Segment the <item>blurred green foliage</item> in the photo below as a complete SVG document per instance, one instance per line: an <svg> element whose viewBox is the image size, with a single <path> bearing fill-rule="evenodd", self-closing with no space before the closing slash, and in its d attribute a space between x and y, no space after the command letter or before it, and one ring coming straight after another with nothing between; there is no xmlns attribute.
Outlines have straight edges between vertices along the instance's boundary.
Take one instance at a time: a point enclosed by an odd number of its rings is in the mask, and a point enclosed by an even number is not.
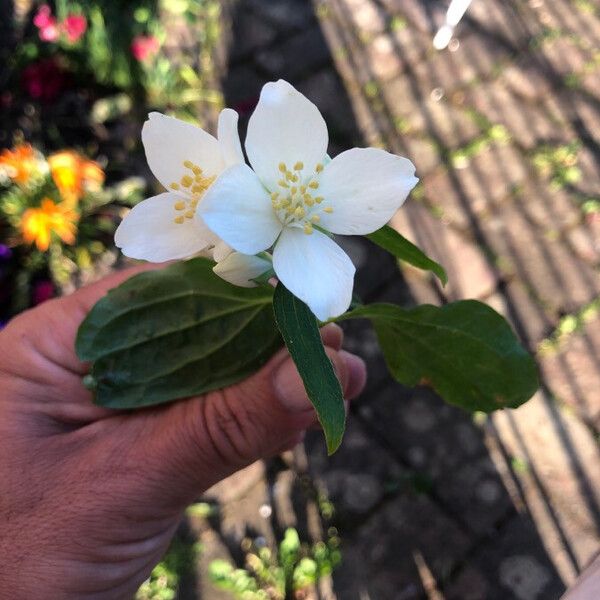
<svg viewBox="0 0 600 600"><path fill-rule="evenodd" d="M142 584L135 596L135 600L174 600L177 596L177 592L182 579L193 572L195 564L202 550L202 543L190 543L176 535L163 559L153 570L148 580Z"/></svg>
<svg viewBox="0 0 600 600"><path fill-rule="evenodd" d="M237 568L225 560L213 560L209 567L209 577L217 588L228 591L237 600L286 600L298 597L297 593L315 586L323 576L331 574L333 570L342 560L336 528L330 528L327 542L321 541L314 543L302 542L296 528L287 528L275 552L265 546L258 546L254 541L246 555L246 568Z"/></svg>

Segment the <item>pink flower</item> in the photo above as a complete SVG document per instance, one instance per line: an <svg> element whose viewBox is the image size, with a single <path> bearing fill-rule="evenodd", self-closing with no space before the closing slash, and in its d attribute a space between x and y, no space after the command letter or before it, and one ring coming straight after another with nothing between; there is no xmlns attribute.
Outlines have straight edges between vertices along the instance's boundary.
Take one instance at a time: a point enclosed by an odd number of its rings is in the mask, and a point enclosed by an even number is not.
<svg viewBox="0 0 600 600"><path fill-rule="evenodd" d="M64 20L61 25L61 28L67 37L68 41L71 43L75 43L83 36L87 29L87 21L84 15L69 14Z"/></svg>
<svg viewBox="0 0 600 600"><path fill-rule="evenodd" d="M51 12L51 8L47 5L41 5L33 19L34 24L39 30L39 36L42 41L55 42L58 38L60 32L55 18Z"/></svg>
<svg viewBox="0 0 600 600"><path fill-rule="evenodd" d="M135 59L141 62L148 60L155 56L159 49L160 45L156 37L139 35L132 40L131 47L131 51Z"/></svg>
<svg viewBox="0 0 600 600"><path fill-rule="evenodd" d="M33 19L34 24L37 28L42 29L51 25L56 25L56 19L52 16L51 9L49 5L41 5Z"/></svg>

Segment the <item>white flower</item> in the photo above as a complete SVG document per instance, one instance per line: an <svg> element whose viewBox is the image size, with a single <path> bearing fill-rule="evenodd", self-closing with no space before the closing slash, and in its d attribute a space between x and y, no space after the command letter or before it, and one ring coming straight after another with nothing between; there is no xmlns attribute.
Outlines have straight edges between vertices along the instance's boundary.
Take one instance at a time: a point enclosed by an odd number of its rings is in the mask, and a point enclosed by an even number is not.
<svg viewBox="0 0 600 600"><path fill-rule="evenodd" d="M195 209L206 191L225 168L245 162L237 130L238 114L230 109L225 109L220 114L218 124L218 139L196 126L156 112L150 114L142 130L142 138L148 163L155 176L168 191L140 202L127 215L117 229L114 242L129 257L157 262L190 257L213 246L216 259L223 259L232 250L206 227Z"/></svg>
<svg viewBox="0 0 600 600"><path fill-rule="evenodd" d="M350 306L355 269L350 258L327 234L368 234L382 227L402 204L417 181L414 165L408 160L374 148L347 150L330 161L327 156L328 134L325 122L315 105L284 80L263 86L258 105L249 122L245 148L253 169L243 164L232 166L224 172L206 194L198 210L207 226L224 241L240 253L254 255L273 247L273 267L277 277L291 292L306 303L321 321L342 314Z"/></svg>
<svg viewBox="0 0 600 600"><path fill-rule="evenodd" d="M218 263L213 269L214 272L226 281L235 285L243 287L256 287L257 285L253 280L264 274L272 268L272 263L267 257L247 255L237 252L232 252L227 257L220 261L215 257Z"/></svg>

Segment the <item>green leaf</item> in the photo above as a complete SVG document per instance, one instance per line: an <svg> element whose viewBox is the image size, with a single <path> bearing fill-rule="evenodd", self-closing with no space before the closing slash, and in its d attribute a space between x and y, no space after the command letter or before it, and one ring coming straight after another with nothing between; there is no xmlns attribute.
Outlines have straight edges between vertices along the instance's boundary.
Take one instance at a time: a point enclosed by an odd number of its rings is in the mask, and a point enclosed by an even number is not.
<svg viewBox="0 0 600 600"><path fill-rule="evenodd" d="M340 318L368 318L372 320L390 372L401 383L408 386L428 384L448 402L468 410L489 412L504 407L517 407L529 399L539 386L535 361L519 343L507 322L489 306L473 300L465 300L439 307L424 305L411 309L405 309L389 304L374 304L358 308Z"/></svg>
<svg viewBox="0 0 600 600"><path fill-rule="evenodd" d="M325 352L319 330L317 320L307 305L293 295L280 282L275 291L273 302L276 322L289 352L296 365L305 387L308 397L314 406L325 434L329 454L333 454L340 445L345 427L345 412L342 389L331 362Z"/></svg>
<svg viewBox="0 0 600 600"><path fill-rule="evenodd" d="M432 272L439 278L444 286L448 279L445 269L439 264L431 259L421 250L415 245L404 237L390 226L386 225L373 233L364 236L393 255L397 258L418 268Z"/></svg>
<svg viewBox="0 0 600 600"><path fill-rule="evenodd" d="M225 387L243 379L258 370L281 345L271 306L273 289L265 286L251 289L236 287L222 280L212 272L212 263L201 257L154 271L148 271L135 276L111 291L95 305L80 327L76 342L76 350L80 360L93 361L90 374L86 379L86 386L95 391L95 402L99 405L114 408L132 408L159 404Z"/></svg>

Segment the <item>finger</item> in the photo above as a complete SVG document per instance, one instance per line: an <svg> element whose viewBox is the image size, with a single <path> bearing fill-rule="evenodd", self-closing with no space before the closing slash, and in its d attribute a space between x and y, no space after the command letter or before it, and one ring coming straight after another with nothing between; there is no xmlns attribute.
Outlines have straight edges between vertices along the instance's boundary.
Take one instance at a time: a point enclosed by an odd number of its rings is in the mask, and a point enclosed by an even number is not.
<svg viewBox="0 0 600 600"><path fill-rule="evenodd" d="M243 382L219 392L175 404L165 409L149 413L145 421L132 419L132 426L138 430L130 435L144 441L138 444L138 449L153 475L153 480L157 486L156 493L168 504L177 505L190 501L201 491L237 470L259 459L273 455L283 447L289 447L308 428L317 422L316 414L306 394L303 383L293 362L286 354L279 353L260 371ZM358 357L328 348L327 352L333 363L345 394L357 393L357 385L365 381L364 364ZM120 431L117 435L129 438L129 434Z"/></svg>
<svg viewBox="0 0 600 600"><path fill-rule="evenodd" d="M335 350L340 350L342 346L344 334L342 328L338 325L334 323L330 323L325 326L321 329L321 337L324 345L334 349Z"/></svg>
<svg viewBox="0 0 600 600"><path fill-rule="evenodd" d="M77 329L94 304L111 289L133 276L147 270L157 269L157 265L145 263L110 275L93 284L82 288L68 296L47 301L39 306L24 312L12 321L9 325L16 335L20 336L27 347L50 365L55 365L81 376L87 372L88 366L78 360L74 349Z"/></svg>
<svg viewBox="0 0 600 600"><path fill-rule="evenodd" d="M345 398L348 400L353 400L362 392L366 384L367 378L367 371L364 361L359 357L353 354L341 349L340 354L347 369L347 378L345 390Z"/></svg>

